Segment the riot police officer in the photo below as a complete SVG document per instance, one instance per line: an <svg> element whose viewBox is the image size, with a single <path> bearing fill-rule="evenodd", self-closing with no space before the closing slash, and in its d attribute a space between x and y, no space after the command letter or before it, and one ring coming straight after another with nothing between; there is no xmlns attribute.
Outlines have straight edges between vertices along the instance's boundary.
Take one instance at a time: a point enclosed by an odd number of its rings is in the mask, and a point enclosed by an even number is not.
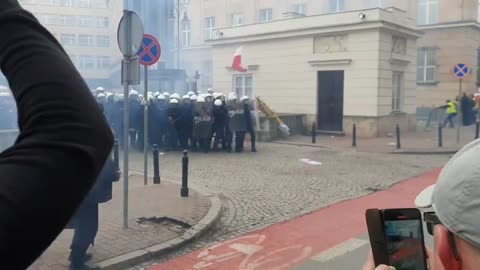
<svg viewBox="0 0 480 270"><path fill-rule="evenodd" d="M194 114L194 119L193 134L192 134L194 145L194 150L198 142L199 149L205 153L208 153L210 149L210 143L212 123L212 117L208 109L207 105L205 101L202 97L199 97L196 102Z"/></svg>
<svg viewBox="0 0 480 270"><path fill-rule="evenodd" d="M241 99L241 103L243 104L243 108L245 117L246 125L246 132L250 133L251 145L251 152L257 152L256 147L256 138L254 124L255 119L254 116L254 109L250 102L250 98L247 96L243 96Z"/></svg>
<svg viewBox="0 0 480 270"><path fill-rule="evenodd" d="M213 149L214 151L218 149L218 145L221 141L223 151L227 149L227 142L225 136L226 126L228 122L228 112L226 108L220 99L214 100L214 107L212 112L213 118L212 132L214 135L214 140Z"/></svg>

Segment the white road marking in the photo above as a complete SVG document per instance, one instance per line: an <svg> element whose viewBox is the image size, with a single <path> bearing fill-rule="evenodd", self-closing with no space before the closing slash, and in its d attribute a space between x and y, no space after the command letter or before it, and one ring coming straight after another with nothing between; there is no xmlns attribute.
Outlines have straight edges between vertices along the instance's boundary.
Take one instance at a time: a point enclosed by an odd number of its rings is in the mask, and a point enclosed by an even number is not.
<svg viewBox="0 0 480 270"><path fill-rule="evenodd" d="M355 238L353 238L340 244L327 250L312 257L310 259L315 261L324 263L332 260L336 258L344 255L357 249L369 244L369 241Z"/></svg>

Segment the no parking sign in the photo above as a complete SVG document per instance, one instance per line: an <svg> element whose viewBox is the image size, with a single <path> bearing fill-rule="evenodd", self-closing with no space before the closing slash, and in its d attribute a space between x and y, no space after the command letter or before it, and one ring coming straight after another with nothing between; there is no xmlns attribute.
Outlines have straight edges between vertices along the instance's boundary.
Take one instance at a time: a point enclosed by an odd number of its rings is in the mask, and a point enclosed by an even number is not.
<svg viewBox="0 0 480 270"><path fill-rule="evenodd" d="M145 66L150 66L155 64L160 60L161 54L161 48L160 44L157 39L153 36L149 34L145 34L143 38L142 44L138 52L139 60L140 64L144 65Z"/></svg>

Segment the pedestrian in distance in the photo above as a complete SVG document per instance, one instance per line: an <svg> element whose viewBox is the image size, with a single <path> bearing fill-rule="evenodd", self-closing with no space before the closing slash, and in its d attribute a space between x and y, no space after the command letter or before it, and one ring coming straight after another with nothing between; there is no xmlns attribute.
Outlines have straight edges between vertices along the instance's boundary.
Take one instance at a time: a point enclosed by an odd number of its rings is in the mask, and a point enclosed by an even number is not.
<svg viewBox="0 0 480 270"><path fill-rule="evenodd" d="M433 235L434 241L434 249L431 253L427 248L427 253L430 264L430 270L478 270L480 265L480 164L477 160L480 149L480 141L476 140L463 148L445 165L440 174L435 185L427 188L418 195L415 202L418 208L425 209L433 208L433 212L426 212L424 215L428 233ZM375 270L373 257L369 256L363 270ZM376 270L391 269L380 265Z"/></svg>
<svg viewBox="0 0 480 270"><path fill-rule="evenodd" d="M10 270L27 269L52 243L63 230L75 211L89 192L109 155L113 145L113 136L110 128L88 87L55 37L45 29L31 13L27 11L15 0L0 1L0 67L9 84L18 109L18 122L20 134L14 144L0 155L0 191L1 195L0 206L0 248L1 268Z"/></svg>
<svg viewBox="0 0 480 270"><path fill-rule="evenodd" d="M452 128L454 128L455 127L454 120L457 114L457 106L456 102L450 100L446 100L446 105L445 105L441 107L446 108L446 113L447 115L444 121L443 126L444 127L446 127L447 123L449 123L449 127Z"/></svg>
<svg viewBox="0 0 480 270"><path fill-rule="evenodd" d="M98 177L92 189L84 200L71 221L74 231L71 247L71 252L69 256L70 264L70 270L83 270L85 266L85 262L91 258L91 255L86 253L90 245L93 246L96 235L97 235L99 223L99 213L98 204L105 203L112 199L112 184L120 179L120 172L112 160L108 159Z"/></svg>

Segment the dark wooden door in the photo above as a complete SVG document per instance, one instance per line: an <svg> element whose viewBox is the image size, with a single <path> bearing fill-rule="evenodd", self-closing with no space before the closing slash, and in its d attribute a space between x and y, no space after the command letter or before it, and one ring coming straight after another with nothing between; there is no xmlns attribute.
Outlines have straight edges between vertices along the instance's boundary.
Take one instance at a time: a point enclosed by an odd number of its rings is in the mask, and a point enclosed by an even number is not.
<svg viewBox="0 0 480 270"><path fill-rule="evenodd" d="M318 121L317 126L319 130L326 131L343 132L343 115L344 93L344 71L319 71L317 76L318 94L318 103L317 117Z"/></svg>

